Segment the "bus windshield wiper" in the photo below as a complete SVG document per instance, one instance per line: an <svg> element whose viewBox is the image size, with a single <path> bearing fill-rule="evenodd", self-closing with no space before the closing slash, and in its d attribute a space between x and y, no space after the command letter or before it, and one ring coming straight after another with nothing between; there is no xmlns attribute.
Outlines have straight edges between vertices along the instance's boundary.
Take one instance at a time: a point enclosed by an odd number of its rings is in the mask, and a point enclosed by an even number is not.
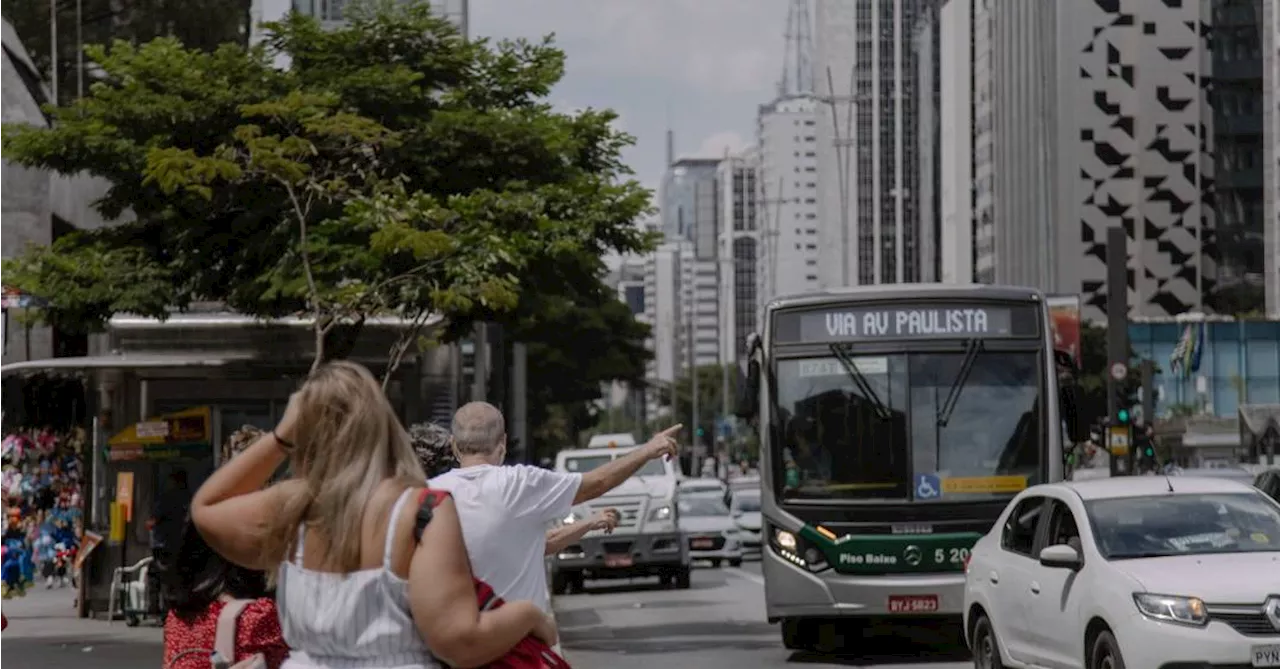
<svg viewBox="0 0 1280 669"><path fill-rule="evenodd" d="M977 355L983 348L982 340L974 338L967 341L965 347L965 356L955 379L942 406L939 410L937 418L937 426L946 427L958 402L963 388L967 382Z"/></svg>
<svg viewBox="0 0 1280 669"><path fill-rule="evenodd" d="M891 413L876 392L865 375L858 367L849 352L847 345L833 344L829 346L833 354L845 369L856 386L872 404L876 414L882 421L891 419Z"/></svg>

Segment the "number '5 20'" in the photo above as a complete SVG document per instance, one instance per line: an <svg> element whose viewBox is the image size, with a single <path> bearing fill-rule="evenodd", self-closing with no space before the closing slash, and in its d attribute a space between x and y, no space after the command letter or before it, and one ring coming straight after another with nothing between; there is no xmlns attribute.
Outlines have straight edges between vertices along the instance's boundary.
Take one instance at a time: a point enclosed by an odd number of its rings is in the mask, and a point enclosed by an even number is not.
<svg viewBox="0 0 1280 669"><path fill-rule="evenodd" d="M942 563L961 564L967 560L970 550L966 548L960 548L942 549L935 549L934 559L935 563Z"/></svg>

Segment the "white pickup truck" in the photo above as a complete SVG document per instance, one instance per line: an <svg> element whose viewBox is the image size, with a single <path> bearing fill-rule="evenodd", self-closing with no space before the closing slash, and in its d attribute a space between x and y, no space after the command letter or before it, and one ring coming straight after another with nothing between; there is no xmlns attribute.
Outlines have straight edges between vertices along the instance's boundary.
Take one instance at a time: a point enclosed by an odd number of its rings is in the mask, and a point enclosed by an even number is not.
<svg viewBox="0 0 1280 669"><path fill-rule="evenodd" d="M611 535L595 530L551 558L551 583L553 594L563 594L571 589L581 590L584 580L657 576L666 587L690 588L691 563L688 548L677 523L676 491L678 476L675 463L654 460L648 462L633 476L606 495L574 508L565 523L580 522L599 510L616 507L620 515L619 524ZM564 450L557 455L555 468L561 472L584 473L635 450L637 446L631 435L600 435L594 438L588 448Z"/></svg>

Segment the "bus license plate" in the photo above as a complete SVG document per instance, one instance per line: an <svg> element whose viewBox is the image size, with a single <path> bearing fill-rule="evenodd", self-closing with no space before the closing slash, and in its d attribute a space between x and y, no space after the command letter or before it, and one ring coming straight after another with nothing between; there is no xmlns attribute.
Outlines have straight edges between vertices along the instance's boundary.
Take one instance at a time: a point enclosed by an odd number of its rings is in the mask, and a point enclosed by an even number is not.
<svg viewBox="0 0 1280 669"><path fill-rule="evenodd" d="M937 595L916 595L912 596L889 596L888 601L888 612L896 614L901 613L933 613L939 611L939 600Z"/></svg>
<svg viewBox="0 0 1280 669"><path fill-rule="evenodd" d="M633 558L629 555L605 555L605 566L610 568L629 567L633 565Z"/></svg>
<svg viewBox="0 0 1280 669"><path fill-rule="evenodd" d="M695 549L711 549L714 544L712 539L702 538L693 539L690 546Z"/></svg>
<svg viewBox="0 0 1280 669"><path fill-rule="evenodd" d="M1280 644L1273 645L1261 645L1252 647L1252 666L1257 667L1280 667Z"/></svg>

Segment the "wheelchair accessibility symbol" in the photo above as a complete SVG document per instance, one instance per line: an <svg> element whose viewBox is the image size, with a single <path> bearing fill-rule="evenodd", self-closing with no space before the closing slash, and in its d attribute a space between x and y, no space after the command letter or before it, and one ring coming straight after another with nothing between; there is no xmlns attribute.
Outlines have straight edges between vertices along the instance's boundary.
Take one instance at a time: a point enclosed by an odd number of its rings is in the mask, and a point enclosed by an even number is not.
<svg viewBox="0 0 1280 669"><path fill-rule="evenodd" d="M915 499L934 499L940 497L942 493L941 486L941 482L938 476L930 474L917 474L915 478Z"/></svg>

